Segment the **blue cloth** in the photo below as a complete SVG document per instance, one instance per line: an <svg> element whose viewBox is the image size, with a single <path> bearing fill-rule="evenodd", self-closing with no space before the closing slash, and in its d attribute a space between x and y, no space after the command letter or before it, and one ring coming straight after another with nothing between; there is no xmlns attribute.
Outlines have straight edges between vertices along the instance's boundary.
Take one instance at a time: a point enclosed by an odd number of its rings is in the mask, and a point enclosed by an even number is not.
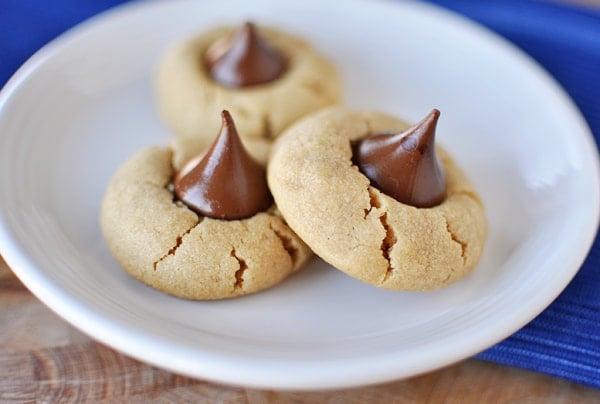
<svg viewBox="0 0 600 404"><path fill-rule="evenodd" d="M490 28L514 43L541 63L565 88L584 114L598 142L600 135L600 34L600 11L531 0L490 0L481 2L470 0L431 0L431 2L456 11ZM542 372L600 388L600 240L596 239L591 252L577 276L555 302L528 325L506 340L478 355L482 359ZM0 84L4 84L9 77L27 58L51 39L82 20L125 0L0 0Z"/></svg>

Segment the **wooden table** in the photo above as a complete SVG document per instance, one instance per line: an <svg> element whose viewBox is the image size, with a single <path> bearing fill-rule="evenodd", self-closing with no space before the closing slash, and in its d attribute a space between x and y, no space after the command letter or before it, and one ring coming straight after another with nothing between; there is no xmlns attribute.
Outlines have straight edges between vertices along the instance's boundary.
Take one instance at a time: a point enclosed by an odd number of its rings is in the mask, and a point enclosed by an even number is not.
<svg viewBox="0 0 600 404"><path fill-rule="evenodd" d="M456 402L465 403L516 402L558 402L563 403L600 402L600 391L552 377L472 359L466 360L447 368L409 379L381 385L353 389L318 392L286 392L257 390L219 385L174 374L145 364L121 354L88 338L61 319L42 304L22 285L0 257L0 402L47 402L80 401L142 402L146 401L177 402L309 403L322 402L348 403L379 402L383 403Z"/></svg>

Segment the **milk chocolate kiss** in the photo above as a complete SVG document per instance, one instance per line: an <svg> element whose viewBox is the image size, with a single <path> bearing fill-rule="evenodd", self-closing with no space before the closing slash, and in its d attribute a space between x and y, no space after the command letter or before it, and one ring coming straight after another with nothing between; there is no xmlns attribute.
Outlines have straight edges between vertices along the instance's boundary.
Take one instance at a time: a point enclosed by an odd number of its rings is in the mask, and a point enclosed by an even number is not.
<svg viewBox="0 0 600 404"><path fill-rule="evenodd" d="M228 111L222 111L222 126L217 138L206 154L199 159L197 164L187 172L183 171L174 179L174 188L176 197L194 211L202 215L214 218L231 220L247 218L270 207L272 203L272 197L268 188L265 175L265 169L250 156L245 149L240 139L231 116Z"/></svg>
<svg viewBox="0 0 600 404"><path fill-rule="evenodd" d="M248 22L229 38L218 40L209 48L204 57L204 63L213 79L220 84L227 87L244 87L273 81L284 73L286 66L286 62L282 54L268 44L257 32L253 24Z"/></svg>
<svg viewBox="0 0 600 404"><path fill-rule="evenodd" d="M359 141L353 145L353 160L363 174L369 178L373 186L402 203L421 208L432 207L439 204L444 200L446 192L446 182L443 170L435 150L435 136L436 126L440 112L436 108L421 121L412 127L400 133L389 133L375 134Z"/></svg>

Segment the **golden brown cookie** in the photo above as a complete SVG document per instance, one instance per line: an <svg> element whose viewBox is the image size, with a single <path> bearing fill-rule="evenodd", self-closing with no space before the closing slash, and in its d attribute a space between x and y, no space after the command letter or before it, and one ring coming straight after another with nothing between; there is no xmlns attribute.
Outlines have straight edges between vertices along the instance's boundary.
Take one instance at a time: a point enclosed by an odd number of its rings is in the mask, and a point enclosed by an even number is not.
<svg viewBox="0 0 600 404"><path fill-rule="evenodd" d="M101 210L100 223L103 234L112 254L129 274L154 288L176 296L191 299L215 299L231 297L252 293L274 286L302 266L310 254L310 250L285 223L274 206L247 219L237 220L223 220L204 217L195 213L183 204L175 201L170 185L175 173L172 164L172 151L167 148L152 147L142 150L126 162L113 177L105 194Z"/></svg>
<svg viewBox="0 0 600 404"><path fill-rule="evenodd" d="M464 277L478 262L482 254L487 233L487 223L482 203L465 174L442 149L437 149L446 174L446 196L442 204L429 208L417 208L399 202L370 185L370 181L352 162L352 142L372 134L404 130L409 126L404 122L382 113L353 111L341 108L333 108L304 119L293 125L275 143L267 173L269 186L280 211L290 226L316 253L333 266L366 283L393 290L433 290L450 284Z"/></svg>
<svg viewBox="0 0 600 404"><path fill-rule="evenodd" d="M258 28L259 33L276 49L284 55L287 67L281 76L270 82L233 89L220 84L213 79L202 61L207 51L215 42L230 35L235 31L231 28L216 28L173 46L161 60L156 80L156 96L160 113L177 137L172 145L176 155L175 160L180 163L194 156L202 146L196 145L196 141L203 143L210 141L219 128L220 122L217 115L225 108L236 118L236 123L248 151L260 162L266 163L273 139L298 118L322 108L339 102L341 91L340 79L336 69L305 42L292 36L271 28Z"/></svg>

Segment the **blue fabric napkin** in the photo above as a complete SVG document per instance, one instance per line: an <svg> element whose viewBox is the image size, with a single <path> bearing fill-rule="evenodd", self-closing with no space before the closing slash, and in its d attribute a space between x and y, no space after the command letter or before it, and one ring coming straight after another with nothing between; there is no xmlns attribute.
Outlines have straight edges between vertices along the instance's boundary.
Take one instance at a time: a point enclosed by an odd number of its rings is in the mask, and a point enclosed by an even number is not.
<svg viewBox="0 0 600 404"><path fill-rule="evenodd" d="M514 43L542 64L565 88L584 114L598 142L600 135L600 29L600 9L588 9L540 1L522 0L490 0L482 2L467 0L429 0L432 2L460 13L490 28ZM576 277L554 303L528 325L506 340L478 355L478 358L546 373L600 388L600 240L596 239L590 254ZM77 23L105 9L127 0L0 0L0 86L4 83L28 57L50 40Z"/></svg>

